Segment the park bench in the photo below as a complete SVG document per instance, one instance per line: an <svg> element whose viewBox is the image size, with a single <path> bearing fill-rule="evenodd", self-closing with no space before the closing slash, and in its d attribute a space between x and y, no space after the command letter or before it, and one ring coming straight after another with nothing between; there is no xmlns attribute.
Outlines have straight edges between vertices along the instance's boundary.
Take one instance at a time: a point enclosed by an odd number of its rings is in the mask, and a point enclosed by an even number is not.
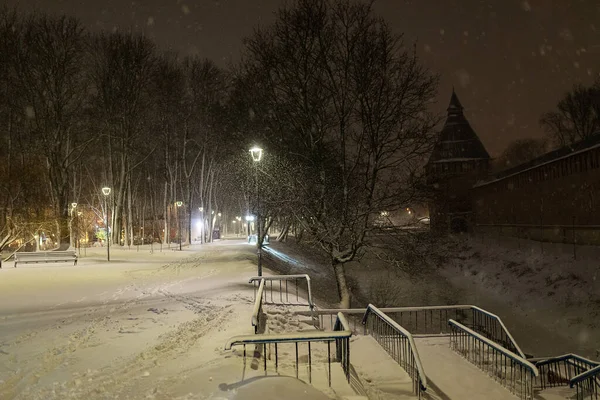
<svg viewBox="0 0 600 400"><path fill-rule="evenodd" d="M18 263L45 263L66 262L73 261L75 266L77 263L77 255L75 251L45 251L43 252L18 252L14 254L14 260L15 258L14 266L16 269Z"/></svg>

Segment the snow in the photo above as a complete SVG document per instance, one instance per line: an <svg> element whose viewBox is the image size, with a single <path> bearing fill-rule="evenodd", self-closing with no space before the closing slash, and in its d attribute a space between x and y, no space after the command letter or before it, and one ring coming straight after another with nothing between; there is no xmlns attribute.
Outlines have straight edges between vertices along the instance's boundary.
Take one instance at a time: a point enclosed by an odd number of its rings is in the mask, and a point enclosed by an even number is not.
<svg viewBox="0 0 600 400"><path fill-rule="evenodd" d="M600 312L600 278L598 280L600 249L590 246L577 246L577 260L573 260L573 246L537 242L521 239L488 237L456 243L457 255L445 265L441 272L454 287L461 290L461 301L475 304L500 316L504 323L524 352L542 357L573 353L595 360L600 356L598 343L600 339L598 316Z"/></svg>
<svg viewBox="0 0 600 400"><path fill-rule="evenodd" d="M0 399L93 399L112 398L184 399L229 397L233 394L219 389L242 380L242 361L222 348L229 337L253 332L250 322L253 291L246 278L255 274L251 251L247 246L229 246L225 245L204 245L193 250L155 252L151 254L148 248L137 250L111 249L112 262L106 263L104 249L88 249L76 267L63 264L30 264L14 269L8 262L0 272L0 378Z"/></svg>
<svg viewBox="0 0 600 400"><path fill-rule="evenodd" d="M224 241L218 244L197 246L180 252L167 249L151 253L147 247L128 249L112 248L112 262L106 262L104 249L88 249L76 266L61 264L30 264L14 269L8 262L0 272L0 399L171 399L322 398L351 399L359 393L385 399L414 398L411 380L392 358L369 337L353 336L351 340L352 385L347 384L340 363L331 363L332 387L328 386L327 345L322 342L311 343L312 385L309 385L308 343L299 344L298 380L296 380L295 344L279 344L278 374L275 370L273 346L267 346L267 373L263 371L262 349L249 350L244 364L242 347L224 350L227 339L239 335L252 335L253 287L247 280L256 273L254 248L240 242ZM511 398L507 391L448 348L448 338L417 338L416 342L432 395L438 388L450 398ZM295 311L308 311L308 306L268 305L263 308L266 315L266 334L301 332L315 332L309 316L296 315ZM320 278L311 272L313 289L320 288ZM554 399L555 393L544 392L544 398ZM524 336L521 330L515 337L520 344ZM513 333L513 325L499 312ZM314 294L319 298L324 293L317 289ZM463 397L467 388L471 396ZM463 265L464 272L472 267ZM335 342L330 349L334 355ZM279 374L289 378L275 378Z"/></svg>
<svg viewBox="0 0 600 400"><path fill-rule="evenodd" d="M378 343L370 336L354 336L351 342L351 361L357 373L364 385L369 398L385 400L390 399L413 399L417 398L413 393L413 384L412 380L406 371L400 367Z"/></svg>
<svg viewBox="0 0 600 400"><path fill-rule="evenodd" d="M498 400L514 398L510 392L485 374L475 366L461 357L449 347L449 337L430 337L428 338L415 338L416 345L432 390L443 398L452 399L477 399Z"/></svg>

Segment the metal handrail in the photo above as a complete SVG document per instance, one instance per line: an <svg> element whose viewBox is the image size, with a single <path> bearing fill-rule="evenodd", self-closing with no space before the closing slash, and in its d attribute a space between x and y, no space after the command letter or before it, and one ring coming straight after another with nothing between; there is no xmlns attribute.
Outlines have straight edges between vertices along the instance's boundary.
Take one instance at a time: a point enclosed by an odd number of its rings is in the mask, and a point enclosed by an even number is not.
<svg viewBox="0 0 600 400"><path fill-rule="evenodd" d="M570 388L576 388L576 399L582 399L588 395L590 399L597 399L600 391L600 385L598 381L598 377L600 374L600 365L592 369L584 372L571 379L569 383Z"/></svg>
<svg viewBox="0 0 600 400"><path fill-rule="evenodd" d="M453 326L491 347L496 351L502 354L521 365L530 371L536 378L539 374L537 367L529 361L523 357L499 345L495 342L478 333L454 320L451 319L448 321L449 325Z"/></svg>
<svg viewBox="0 0 600 400"><path fill-rule="evenodd" d="M576 376L570 380L569 384L571 388L572 388L579 383L585 380L586 379L600 375L600 364L599 366L584 372Z"/></svg>
<svg viewBox="0 0 600 400"><path fill-rule="evenodd" d="M480 312L496 320L500 325L500 326L512 345L521 358L526 358L525 354L522 351L500 318L496 315L487 311L476 306L472 305L471 308Z"/></svg>
<svg viewBox="0 0 600 400"><path fill-rule="evenodd" d="M320 341L330 339L337 339L350 337L352 333L346 318L342 313L338 313L337 317L336 326L339 322L339 328L336 330L327 332L317 331L309 331L300 333L294 332L279 334L242 335L235 336L229 339L225 347L225 350L230 350L232 346L243 344L260 343L288 342L293 341Z"/></svg>
<svg viewBox="0 0 600 400"><path fill-rule="evenodd" d="M494 340L520 355L523 358L527 358L512 336L504 324L500 317L488 311L474 305L442 305L440 306L395 307L380 308L379 310L386 314L409 313L409 314L427 311L431 313L439 311L439 326L440 330L445 329L444 326L447 326L447 320L443 320L442 313L448 317L448 311L466 311L471 310L473 314L473 324L472 328L490 339ZM508 341L508 343L503 339L502 335L491 335L485 330L485 326L480 326L474 322L478 319L475 315L482 315L497 322L500 329ZM314 316L333 315L338 312L342 312L349 315L362 314L367 311L365 307L358 309L320 309L313 312ZM402 318L399 325L406 326ZM434 332L425 332L435 334L440 333L440 331ZM427 324L427 318L421 322ZM417 322L416 313L414 323ZM409 322L408 327L412 326Z"/></svg>
<svg viewBox="0 0 600 400"><path fill-rule="evenodd" d="M533 361L535 365L539 367L539 366L549 364L560 361L564 361L572 359L577 360L592 367L600 366L600 362L591 360L578 355L573 353L570 353L559 356L547 357L542 357L530 358L529 361Z"/></svg>
<svg viewBox="0 0 600 400"><path fill-rule="evenodd" d="M573 380L582 375L590 371L600 367L600 363L588 359L575 354L565 354L560 356L530 359L528 360L534 363L540 372L540 376L537 380L537 384L536 388L545 389L548 387L565 386L574 385ZM578 386L578 390L584 390Z"/></svg>
<svg viewBox="0 0 600 400"><path fill-rule="evenodd" d="M255 329L255 334L258 333L260 322L260 315L262 310L262 306L263 292L265 284L265 280L261 279L255 300L252 316L252 324Z"/></svg>
<svg viewBox="0 0 600 400"><path fill-rule="evenodd" d="M539 375L539 371L531 362L471 329L451 319L448 322L452 332L450 343L450 347L460 355L486 373L521 399L525 400L534 399L534 381Z"/></svg>
<svg viewBox="0 0 600 400"><path fill-rule="evenodd" d="M229 350L234 346L243 345L244 366L246 361L246 345L252 345L262 346L263 354L264 369L266 374L267 368L267 344L274 344L275 354L275 367L276 373L278 368L278 344L295 343L296 351L296 378L298 378L299 372L298 343L308 343L308 349L309 383L312 379L311 356L311 342L327 342L328 354L327 360L329 365L328 378L329 386L331 386L331 365L330 348L331 342L335 342L336 346L336 360L340 362L344 371L347 381L350 382L350 338L352 334L347 320L342 313L338 313L334 331L325 332L319 331L297 332L278 334L262 334L234 336L227 341L225 345L225 350Z"/></svg>
<svg viewBox="0 0 600 400"><path fill-rule="evenodd" d="M418 351L411 333L401 326L382 311L372 304L369 304L365 312L362 323L366 325L370 314L374 314L399 334L405 337L408 341L410 353L414 359L414 361L417 371L417 375L416 379L420 388L416 389L419 394L421 390L426 392L427 386L427 380ZM407 371L412 376L411 371Z"/></svg>
<svg viewBox="0 0 600 400"><path fill-rule="evenodd" d="M314 303L312 299L311 280L309 274L295 274L293 275L285 275L263 276L257 276L249 278L249 283L252 283L263 280L268 281L288 281L301 279L305 279L307 283L308 297L308 304L311 309L315 309ZM272 290L272 284L271 287Z"/></svg>

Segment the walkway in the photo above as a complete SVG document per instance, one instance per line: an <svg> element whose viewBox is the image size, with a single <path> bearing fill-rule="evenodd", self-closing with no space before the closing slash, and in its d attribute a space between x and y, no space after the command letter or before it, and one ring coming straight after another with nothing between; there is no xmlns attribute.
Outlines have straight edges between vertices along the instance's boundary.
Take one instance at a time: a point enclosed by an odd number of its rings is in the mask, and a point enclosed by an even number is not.
<svg viewBox="0 0 600 400"><path fill-rule="evenodd" d="M415 341L430 388L442 399L475 399L498 400L515 399L516 397L505 388L475 366L461 357L449 348L449 337L415 337Z"/></svg>
<svg viewBox="0 0 600 400"><path fill-rule="evenodd" d="M361 335L352 337L350 348L351 348L351 363L365 390L370 398L383 400L392 399L415 399L418 397L413 394L413 385L410 377L388 354L371 336L363 336Z"/></svg>

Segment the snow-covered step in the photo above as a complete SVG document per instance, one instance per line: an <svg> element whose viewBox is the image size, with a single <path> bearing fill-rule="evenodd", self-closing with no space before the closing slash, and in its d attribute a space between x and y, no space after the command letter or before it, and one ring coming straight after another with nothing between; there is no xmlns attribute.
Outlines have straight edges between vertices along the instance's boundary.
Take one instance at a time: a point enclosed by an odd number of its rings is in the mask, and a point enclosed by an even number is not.
<svg viewBox="0 0 600 400"><path fill-rule="evenodd" d="M369 398L386 400L389 399L416 399L417 397L413 392L413 384L412 380L405 370L401 368L383 348L370 336L361 336L352 336L350 347L350 351L351 363Z"/></svg>
<svg viewBox="0 0 600 400"><path fill-rule="evenodd" d="M545 389L540 391L536 393L534 399L537 400L559 400L572 399L576 393L575 390L567 386L557 387Z"/></svg>
<svg viewBox="0 0 600 400"><path fill-rule="evenodd" d="M510 391L495 381L475 366L450 349L449 344L450 337L415 337L415 341L429 385L443 398L450 399L475 399L498 400L513 399L517 398Z"/></svg>

